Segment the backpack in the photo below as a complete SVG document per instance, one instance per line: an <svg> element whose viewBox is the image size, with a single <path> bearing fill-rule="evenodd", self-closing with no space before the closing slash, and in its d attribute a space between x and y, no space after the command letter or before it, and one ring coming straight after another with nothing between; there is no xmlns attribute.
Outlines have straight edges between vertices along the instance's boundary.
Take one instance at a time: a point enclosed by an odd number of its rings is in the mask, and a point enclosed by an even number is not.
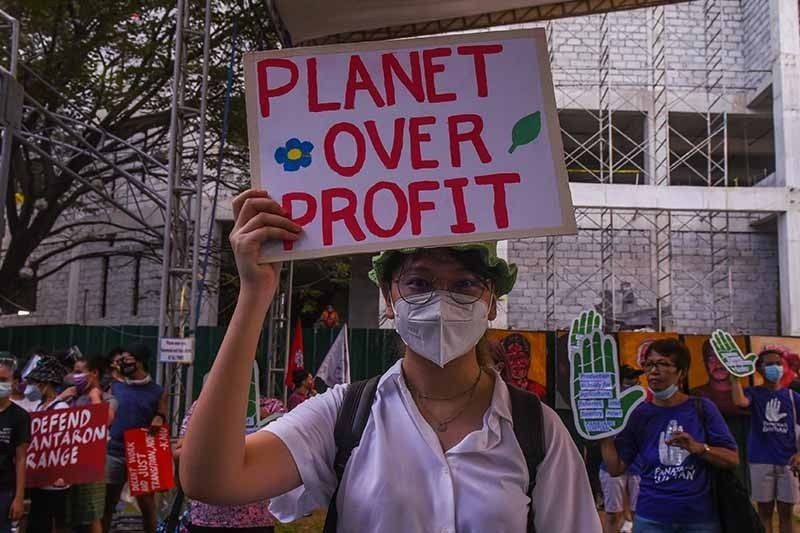
<svg viewBox="0 0 800 533"><path fill-rule="evenodd" d="M371 408L381 375L370 379L349 384L345 392L341 408L338 414L334 432L336 451L334 462L334 469L337 479L337 485L330 502L323 533L336 533L338 515L336 503L339 488L347 463L354 448L358 446L371 412ZM527 518L527 533L535 533L533 504L532 498L536 480L536 472L546 453L543 428L543 415L541 402L537 396L512 386L508 386L514 432L526 461L530 479L527 493L531 500Z"/></svg>
<svg viewBox="0 0 800 533"><path fill-rule="evenodd" d="M749 494L746 488L731 469L720 468L709 464L711 471L711 493L713 503L719 517L722 533L733 533L745 531L755 533L761 533L765 531L758 514L751 503ZM701 398L693 397L694 405L702 424L704 433L708 435L705 412Z"/></svg>

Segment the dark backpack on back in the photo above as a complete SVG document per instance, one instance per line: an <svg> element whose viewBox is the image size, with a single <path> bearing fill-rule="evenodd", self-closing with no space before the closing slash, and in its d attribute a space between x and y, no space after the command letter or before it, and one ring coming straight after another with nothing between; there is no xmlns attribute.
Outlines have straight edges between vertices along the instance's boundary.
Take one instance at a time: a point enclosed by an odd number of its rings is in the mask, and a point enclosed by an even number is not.
<svg viewBox="0 0 800 533"><path fill-rule="evenodd" d="M733 470L710 465L712 501L719 517L722 533L736 533L740 532L761 533L765 531L759 516L751 502L749 493L744 485L736 476ZM708 435L705 412L701 398L693 397L695 409L702 423L704 434Z"/></svg>
<svg viewBox="0 0 800 533"><path fill-rule="evenodd" d="M380 376L350 384L345 391L342 405L337 418L334 433L337 452L334 461L334 468L337 478L337 485L330 502L323 533L336 533L338 515L336 503L339 488L347 463L354 448L358 446L371 412L372 405ZM526 461L530 480L527 493L531 500L527 518L527 533L535 533L533 504L532 499L536 478L536 472L546 453L544 440L542 407L539 397L510 385L508 389L510 399L514 432Z"/></svg>

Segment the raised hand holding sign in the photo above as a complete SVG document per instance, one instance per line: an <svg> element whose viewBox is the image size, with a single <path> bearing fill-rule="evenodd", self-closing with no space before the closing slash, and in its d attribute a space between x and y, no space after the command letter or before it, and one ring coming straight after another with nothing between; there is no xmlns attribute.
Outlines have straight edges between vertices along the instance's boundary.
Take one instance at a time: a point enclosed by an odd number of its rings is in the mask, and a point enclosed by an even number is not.
<svg viewBox="0 0 800 533"><path fill-rule="evenodd" d="M728 332L721 330L716 330L712 335L710 342L713 349L717 357L726 369L733 375L737 377L746 377L752 375L756 369L757 354L750 353L744 356L734 339Z"/></svg>
<svg viewBox="0 0 800 533"><path fill-rule="evenodd" d="M593 310L582 313L573 323L569 339L571 374L571 393L573 416L578 433L584 438L591 440L597 440L617 434L623 429L633 409L645 399L645 390L637 385L621 392L616 342L613 337L606 335L602 332L602 317Z"/></svg>

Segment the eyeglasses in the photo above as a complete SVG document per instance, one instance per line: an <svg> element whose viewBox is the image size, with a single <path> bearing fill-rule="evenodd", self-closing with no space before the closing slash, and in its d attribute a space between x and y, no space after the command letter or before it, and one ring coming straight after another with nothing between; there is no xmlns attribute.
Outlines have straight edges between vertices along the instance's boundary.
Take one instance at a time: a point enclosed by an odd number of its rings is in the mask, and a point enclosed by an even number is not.
<svg viewBox="0 0 800 533"><path fill-rule="evenodd" d="M490 282L473 275L465 275L452 280L441 280L423 275L415 272L407 272L399 275L394 281L397 285L400 296L403 300L412 305L424 305L431 300L436 289L444 290L455 303L467 305L478 301L490 288Z"/></svg>
<svg viewBox="0 0 800 533"><path fill-rule="evenodd" d="M654 362L647 361L642 364L642 368L645 372L649 373L656 367L660 372L669 369L673 368L677 368L675 364L664 361L660 361Z"/></svg>

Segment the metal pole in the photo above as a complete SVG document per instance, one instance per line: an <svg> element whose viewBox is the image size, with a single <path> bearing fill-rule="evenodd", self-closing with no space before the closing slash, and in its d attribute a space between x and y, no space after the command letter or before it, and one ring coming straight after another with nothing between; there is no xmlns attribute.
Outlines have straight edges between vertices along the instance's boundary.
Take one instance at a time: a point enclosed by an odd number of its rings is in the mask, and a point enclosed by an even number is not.
<svg viewBox="0 0 800 533"><path fill-rule="evenodd" d="M16 79L18 59L19 39L19 31L20 25L18 20L4 11L0 9L0 18L5 19L11 27L11 38L9 72Z"/></svg>
<svg viewBox="0 0 800 533"><path fill-rule="evenodd" d="M16 78L17 72L19 42L19 30L20 26L18 21L10 17L3 13L4 16L11 18L12 30L10 72L13 77Z"/></svg>
<svg viewBox="0 0 800 533"><path fill-rule="evenodd" d="M3 238L5 233L5 208L9 177L11 153L13 142L15 128L13 124L6 123L2 132L2 140L0 158L0 204L0 242ZM16 79L19 41L19 21L0 9L0 18L7 20L11 27L10 59L9 66L9 72L12 79ZM7 96L9 97L12 89L9 85L7 89L9 93Z"/></svg>
<svg viewBox="0 0 800 533"><path fill-rule="evenodd" d="M204 182L204 167L208 76L209 70L211 10L210 0L206 0L205 5L201 91L197 156L197 174L195 182L195 213L193 219L192 268L192 275L189 305L190 321L190 335L196 336L201 310L199 306L194 306L194 302L198 301L198 274L202 221L202 194ZM188 410L191 405L193 394L193 365L189 365L186 369L185 392L185 409Z"/></svg>
<svg viewBox="0 0 800 533"><path fill-rule="evenodd" d="M292 329L291 325L292 303L293 269L293 261L290 261L288 267L288 284L286 308L286 331L287 329L285 352L283 394L283 401L286 405L288 393L286 386L286 379L288 372L289 362L289 358L294 355L290 353L291 347L291 335Z"/></svg>
<svg viewBox="0 0 800 533"><path fill-rule="evenodd" d="M5 233L5 199L8 191L11 153L13 145L14 132L12 125L6 124L2 132L2 144L0 156L0 201L2 201L2 205L0 205L0 242L3 238Z"/></svg>
<svg viewBox="0 0 800 533"><path fill-rule="evenodd" d="M167 196L164 225L164 238L162 262L162 273L159 318L159 345L161 337L172 335L174 324L168 319L169 313L169 306L172 259L172 218L175 207L174 191L179 171L177 148L178 138L181 133L179 129L179 107L182 103L180 94L181 90L183 43L182 33L183 29L184 0L178 0L176 10L176 24L172 91L170 117L170 130L168 162ZM165 369L163 364L157 363L157 370L156 379L159 384L165 385L164 377Z"/></svg>

